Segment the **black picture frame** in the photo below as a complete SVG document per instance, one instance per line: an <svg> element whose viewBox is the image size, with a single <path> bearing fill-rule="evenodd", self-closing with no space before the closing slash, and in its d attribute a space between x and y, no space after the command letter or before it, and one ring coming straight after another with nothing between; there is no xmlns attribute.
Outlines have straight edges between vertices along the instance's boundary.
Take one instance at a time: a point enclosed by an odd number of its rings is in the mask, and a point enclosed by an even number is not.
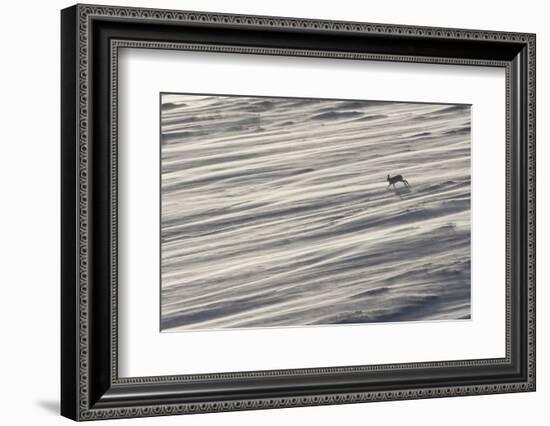
<svg viewBox="0 0 550 426"><path fill-rule="evenodd" d="M253 16L86 5L76 5L61 11L61 87L62 112L61 123L62 258L61 273L61 414L75 420L83 420L239 410L514 392L535 391L535 34ZM507 149L506 180L507 211L506 228L506 358L367 366L330 366L314 369L264 371L203 375L118 378L117 337L117 173L116 127L117 49L124 46L165 49L190 48L271 55L293 55L337 58L495 66L506 68Z"/></svg>

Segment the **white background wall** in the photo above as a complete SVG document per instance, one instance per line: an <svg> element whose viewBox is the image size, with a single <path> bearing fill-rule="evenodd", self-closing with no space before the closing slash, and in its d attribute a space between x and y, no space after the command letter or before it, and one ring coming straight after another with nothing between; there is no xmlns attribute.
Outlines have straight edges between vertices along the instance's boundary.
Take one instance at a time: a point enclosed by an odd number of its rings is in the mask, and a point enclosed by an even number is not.
<svg viewBox="0 0 550 426"><path fill-rule="evenodd" d="M59 64L59 9L71 5L68 1L55 0L46 2L30 1L11 2L2 4L0 86L0 292L0 379L1 423L7 425L27 424L32 425L69 424L68 420L58 416L59 392ZM503 425L530 424L547 424L550 389L549 345L550 339L550 300L548 291L550 244L548 218L550 214L550 198L544 184L550 177L548 138L550 129L545 119L550 113L548 82L550 74L550 28L547 23L548 12L543 1L474 1L466 0L451 2L414 0L372 2L347 0L327 1L267 0L210 0L112 1L104 0L104 4L124 4L135 6L364 21L374 22L532 32L537 33L538 181L538 310L538 389L536 393L472 397L231 413L148 419L120 420L118 424L256 425L305 424L362 424L461 425L489 423Z"/></svg>

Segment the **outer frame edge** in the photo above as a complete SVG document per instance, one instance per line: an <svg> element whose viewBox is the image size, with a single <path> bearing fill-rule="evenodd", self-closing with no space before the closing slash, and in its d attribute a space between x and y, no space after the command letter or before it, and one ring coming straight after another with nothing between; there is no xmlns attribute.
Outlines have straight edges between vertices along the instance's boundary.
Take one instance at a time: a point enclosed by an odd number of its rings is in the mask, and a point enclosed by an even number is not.
<svg viewBox="0 0 550 426"><path fill-rule="evenodd" d="M78 420L77 396L78 381L77 366L78 361L77 348L78 337L77 328L77 296L78 286L75 280L77 265L77 251L75 238L77 222L75 213L76 207L77 186L76 169L76 83L77 39L77 6L72 6L61 11L61 79L60 83L61 91L61 141L60 152L62 169L60 178L61 194L61 333L61 377L60 414L74 420Z"/></svg>
<svg viewBox="0 0 550 426"><path fill-rule="evenodd" d="M80 190L79 195L79 281L81 290L78 294L80 310L77 318L78 324L80 369L78 367L79 381L76 387L78 395L77 419L85 420L120 417L139 417L144 416L268 408L404 399L427 398L442 396L454 396L525 391L535 391L535 376L525 382L495 385L475 386L464 389L460 387L447 388L455 395L439 395L440 389L411 390L380 392L373 396L355 394L357 398L344 394L297 398L279 398L275 400L268 400L267 406L263 406L262 400L221 402L202 404L197 407L184 404L169 404L152 407L105 409L89 409L87 405L86 372L87 353L86 342L81 339L86 337L87 323L86 299L87 291L87 271L86 260L87 238L86 195L81 186L87 184L87 141L86 137L87 113L85 107L87 100L86 82L87 78L87 54L88 44L86 23L88 15L115 16L125 16L128 11L134 12L146 19L177 19L181 16L194 22L198 18L202 21L227 17L232 23L242 25L265 25L265 20L273 20L281 28L298 25L311 29L320 24L327 25L324 29L331 31L353 31L353 23L332 21L191 12L78 5L77 19L80 25L78 34L79 80L79 109L78 113L79 165ZM529 186L528 202L530 206L528 217L534 231L534 191L534 122L535 80L534 76L535 62L534 53L535 35L527 33L503 33L492 31L468 30L422 27L409 27L396 25L357 23L357 31L390 33L399 28L405 29L415 36L422 37L465 38L504 40L525 43L530 46L528 70L534 74L529 79L529 116L534 115L529 120L529 152L533 154L528 163L528 172L533 181ZM534 234L530 240L533 247L528 249L529 287L529 307L534 311L534 253ZM528 317L532 322L530 337L528 339L530 365L527 370L534 373L534 355L535 347L534 313ZM439 35L438 30L448 31ZM242 21L247 19L251 19L250 23ZM85 32L81 32L83 23ZM428 34L431 29L435 34Z"/></svg>

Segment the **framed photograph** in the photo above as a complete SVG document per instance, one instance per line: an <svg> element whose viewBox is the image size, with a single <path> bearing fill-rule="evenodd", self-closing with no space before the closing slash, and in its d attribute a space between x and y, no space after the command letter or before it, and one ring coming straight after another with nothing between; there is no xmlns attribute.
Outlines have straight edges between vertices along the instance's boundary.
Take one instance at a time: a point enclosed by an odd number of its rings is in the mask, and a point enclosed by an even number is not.
<svg viewBox="0 0 550 426"><path fill-rule="evenodd" d="M73 420L84 420L535 391L535 34L84 5L77 5L61 11L62 96L62 307L61 412Z"/></svg>

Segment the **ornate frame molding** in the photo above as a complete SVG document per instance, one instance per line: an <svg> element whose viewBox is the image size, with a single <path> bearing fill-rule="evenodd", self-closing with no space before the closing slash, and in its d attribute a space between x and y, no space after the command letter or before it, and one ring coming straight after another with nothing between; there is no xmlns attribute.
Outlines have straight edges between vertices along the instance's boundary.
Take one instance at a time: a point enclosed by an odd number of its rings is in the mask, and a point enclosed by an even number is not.
<svg viewBox="0 0 550 426"><path fill-rule="evenodd" d="M77 335L73 345L77 352L74 370L76 381L70 388L77 393L76 406L65 408L65 414L74 419L87 420L120 417L129 417L332 404L528 391L535 390L535 38L533 34L332 21L116 7L76 5L68 18L76 27L71 29L77 37L75 57L76 61L75 82L77 101L75 140L65 141L76 145L76 236L76 278L63 286L73 286L77 303L74 314ZM101 405L91 397L90 380L91 371L90 360L92 335L90 329L90 270L93 259L90 255L91 177L90 163L91 65L91 26L95 19L105 19L146 23L207 24L250 28L380 35L387 37L404 36L425 39L503 42L525 46L527 62L526 88L527 176L525 198L527 204L526 219L528 243L526 249L527 266L526 303L526 380L490 384L403 388L396 390L357 392L332 392L300 396L277 396L266 398L220 399L213 402L183 402L120 406ZM110 201L111 229L110 250L111 267L110 330L111 357L109 370L111 386L146 385L259 377L321 375L420 368L496 365L511 364L512 317L511 302L512 294L510 257L512 253L511 189L512 161L511 141L513 130L510 126L512 111L511 99L513 94L512 61L381 54L304 49L236 46L178 42L111 39L110 45L110 127L111 149ZM506 358L425 363L380 365L353 367L330 367L318 369L282 370L204 375L118 378L117 275L117 118L118 52L119 48L146 48L209 51L244 54L291 55L346 59L457 64L504 67L506 71L507 135L506 191L507 195L506 326Z"/></svg>

